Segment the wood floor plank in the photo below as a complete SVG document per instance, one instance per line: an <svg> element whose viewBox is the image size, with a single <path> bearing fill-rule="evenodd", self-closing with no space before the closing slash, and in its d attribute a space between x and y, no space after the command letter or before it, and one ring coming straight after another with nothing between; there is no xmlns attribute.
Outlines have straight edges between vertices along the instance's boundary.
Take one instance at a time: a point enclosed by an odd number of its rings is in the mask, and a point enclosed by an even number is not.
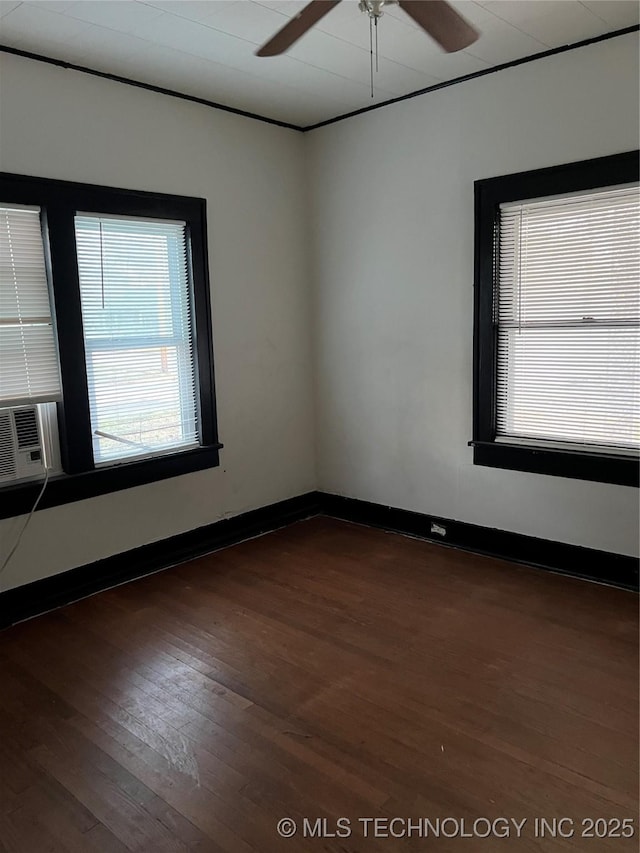
<svg viewBox="0 0 640 853"><path fill-rule="evenodd" d="M103 593L2 632L0 640L0 853L109 853L369 853L436 850L440 853L494 853L506 843L494 837L365 837L357 818L482 820L505 816L529 821L523 835L508 839L508 849L532 853L617 853L638 849L638 821L632 838L582 839L580 820L636 818L638 798L638 609L634 594L319 517ZM324 820L324 837L280 838L275 824L287 815L297 822ZM574 837L536 835L534 819L573 819ZM337 819L351 820L351 837L335 835Z"/></svg>

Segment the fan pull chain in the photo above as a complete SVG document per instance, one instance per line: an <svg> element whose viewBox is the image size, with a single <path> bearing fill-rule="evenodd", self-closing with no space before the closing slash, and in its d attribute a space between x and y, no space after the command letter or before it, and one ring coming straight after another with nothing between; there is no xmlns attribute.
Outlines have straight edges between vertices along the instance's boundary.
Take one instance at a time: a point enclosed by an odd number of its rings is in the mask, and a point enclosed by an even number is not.
<svg viewBox="0 0 640 853"><path fill-rule="evenodd" d="M370 85L371 93L370 95L372 99L374 96L373 68L373 41L372 18L373 17L369 16L370 43Z"/></svg>
<svg viewBox="0 0 640 853"><path fill-rule="evenodd" d="M375 17L375 69L377 73L379 69L378 64L378 17Z"/></svg>
<svg viewBox="0 0 640 853"><path fill-rule="evenodd" d="M379 68L378 35L378 17L370 14L369 17L370 41L370 78L371 98L374 98L374 42L373 29L375 26L375 71L378 72Z"/></svg>

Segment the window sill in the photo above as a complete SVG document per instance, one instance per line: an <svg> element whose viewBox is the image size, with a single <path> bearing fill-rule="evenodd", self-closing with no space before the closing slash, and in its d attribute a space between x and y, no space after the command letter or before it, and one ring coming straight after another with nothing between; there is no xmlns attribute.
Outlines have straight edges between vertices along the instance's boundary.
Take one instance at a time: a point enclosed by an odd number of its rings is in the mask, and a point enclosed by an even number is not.
<svg viewBox="0 0 640 853"><path fill-rule="evenodd" d="M219 451L224 445L217 444L158 458L128 462L75 475L59 475L50 478L37 510L49 508L197 471L219 466ZM42 487L42 480L32 482L9 484L0 488L0 519L30 513Z"/></svg>
<svg viewBox="0 0 640 853"><path fill-rule="evenodd" d="M638 457L562 449L554 449L537 446L511 444L499 442L472 441L474 464L483 466L514 470L635 487L639 486L639 462Z"/></svg>

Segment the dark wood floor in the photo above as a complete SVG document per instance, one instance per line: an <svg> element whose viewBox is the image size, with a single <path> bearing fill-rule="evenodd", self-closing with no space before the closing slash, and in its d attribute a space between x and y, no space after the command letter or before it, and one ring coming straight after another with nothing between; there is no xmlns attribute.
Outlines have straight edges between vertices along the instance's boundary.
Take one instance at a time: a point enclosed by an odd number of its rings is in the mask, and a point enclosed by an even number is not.
<svg viewBox="0 0 640 853"><path fill-rule="evenodd" d="M116 589L12 628L0 634L0 850L21 853L101 853L186 851L242 853L353 851L617 851L638 850L638 823L634 823L635 838L584 839L582 819L605 818L596 831L621 834L615 819L636 818L638 766L638 600L631 594L320 517ZM350 819L351 837L302 838L304 819L326 818L325 835L335 829L336 818ZM480 818L528 819L518 840L513 824L508 838L478 838L487 830ZM573 819L573 838L536 837L535 818ZM283 816L298 822L296 838L282 840L275 827ZM357 822L366 817L402 818L387 828L403 838L382 837L386 825ZM424 838L426 817L435 831L446 817L439 838Z"/></svg>

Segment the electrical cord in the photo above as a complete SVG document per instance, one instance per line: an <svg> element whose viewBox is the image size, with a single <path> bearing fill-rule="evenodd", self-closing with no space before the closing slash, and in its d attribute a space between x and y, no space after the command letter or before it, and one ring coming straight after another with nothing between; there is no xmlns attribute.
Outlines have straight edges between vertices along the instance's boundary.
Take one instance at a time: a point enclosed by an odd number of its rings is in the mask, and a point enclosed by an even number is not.
<svg viewBox="0 0 640 853"><path fill-rule="evenodd" d="M17 550L24 534L42 498L48 483L49 475L49 469L48 466L45 470L45 478L42 487L34 504L22 528L14 545L0 567L0 575L4 572L14 554Z"/></svg>

